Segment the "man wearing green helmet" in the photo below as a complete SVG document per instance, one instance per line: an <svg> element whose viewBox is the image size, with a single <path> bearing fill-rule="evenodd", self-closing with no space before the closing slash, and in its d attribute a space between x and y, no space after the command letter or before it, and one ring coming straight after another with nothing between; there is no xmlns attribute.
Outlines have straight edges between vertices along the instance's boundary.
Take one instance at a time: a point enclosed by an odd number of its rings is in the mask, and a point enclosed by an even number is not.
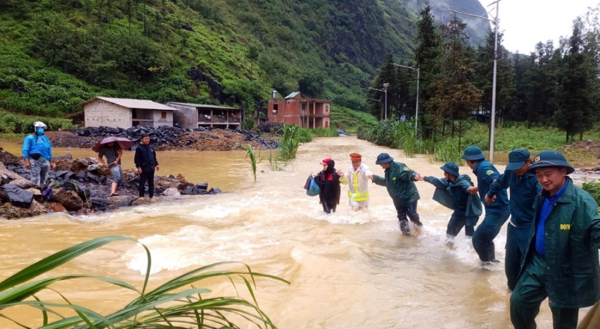
<svg viewBox="0 0 600 329"><path fill-rule="evenodd" d="M535 318L539 312L540 305L547 296L553 316L554 328L573 329L577 327L579 308L591 306L600 299L600 271L598 251L600 244L600 209L592 196L575 185L567 175L575 171L568 163L563 155L555 151L543 151L536 156L534 163L530 166L529 171L536 174L537 180L544 190L534 199L534 220L529 234L527 248L521 263L521 268L517 284L511 296L510 305L511 321L516 329L525 329L536 328Z"/></svg>

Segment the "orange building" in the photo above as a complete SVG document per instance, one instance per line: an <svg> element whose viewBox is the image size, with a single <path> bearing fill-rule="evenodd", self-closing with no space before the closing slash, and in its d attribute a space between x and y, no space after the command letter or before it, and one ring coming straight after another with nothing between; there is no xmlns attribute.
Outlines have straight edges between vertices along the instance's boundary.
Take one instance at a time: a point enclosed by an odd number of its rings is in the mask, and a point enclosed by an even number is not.
<svg viewBox="0 0 600 329"><path fill-rule="evenodd" d="M295 92L282 99L273 98L269 100L268 107L268 120L272 122L281 122L285 124L294 124L301 127L313 129L316 128L330 128L330 114L331 102L327 100L308 98L302 98L300 92Z"/></svg>

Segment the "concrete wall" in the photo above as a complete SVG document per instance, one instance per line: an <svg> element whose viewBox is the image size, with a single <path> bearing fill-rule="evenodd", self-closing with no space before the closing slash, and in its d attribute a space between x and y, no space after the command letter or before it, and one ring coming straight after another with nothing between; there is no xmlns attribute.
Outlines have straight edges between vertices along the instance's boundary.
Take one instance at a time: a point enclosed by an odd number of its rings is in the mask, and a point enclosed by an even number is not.
<svg viewBox="0 0 600 329"><path fill-rule="evenodd" d="M99 99L84 105L85 121L85 127L95 127L104 126L116 128L116 127L129 128L132 126L131 119L131 110Z"/></svg>
<svg viewBox="0 0 600 329"><path fill-rule="evenodd" d="M168 106L178 109L173 112L173 119L174 123L179 123L182 128L191 129L197 128L199 120L198 115L198 110L194 107L187 106L179 104L167 103Z"/></svg>
<svg viewBox="0 0 600 329"><path fill-rule="evenodd" d="M175 111L170 111L154 110L153 112L154 126L153 124L154 127L165 126L173 126L173 112ZM162 118L163 114L167 118Z"/></svg>

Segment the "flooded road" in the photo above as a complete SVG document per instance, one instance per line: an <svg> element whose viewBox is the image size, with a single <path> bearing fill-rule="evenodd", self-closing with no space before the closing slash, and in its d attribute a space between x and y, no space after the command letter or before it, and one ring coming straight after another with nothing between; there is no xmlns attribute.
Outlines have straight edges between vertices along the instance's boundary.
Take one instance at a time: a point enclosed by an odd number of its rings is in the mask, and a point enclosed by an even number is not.
<svg viewBox="0 0 600 329"><path fill-rule="evenodd" d="M347 204L347 187L342 187L342 201L336 214L324 214L317 198L307 196L302 187L309 173L321 171L320 160L331 156L340 170L350 166L348 153L359 152L375 174L384 175L381 167L374 164L377 154L386 152L422 175L443 176L438 163L430 163L428 157L404 158L401 151L378 147L352 137L338 138L319 138L300 147L297 159L282 171L271 171L264 151L256 184L242 152L197 153L179 152L158 153L162 174L182 174L194 182L203 181L236 192L214 196L186 198L180 203L159 203L117 211L93 217L72 218L62 213L25 220L0 222L0 278L4 278L40 258L79 242L105 235L122 235L140 239L152 252L152 279L160 283L195 267L215 262L237 260L250 265L254 271L276 275L291 281L291 285L263 280L258 281L257 297L261 307L279 328L511 328L508 309L509 293L506 287L503 264L496 265L490 270L480 269L477 254L468 247L461 231L454 249L444 247L445 230L451 211L432 201L434 186L423 182L417 183L420 193L419 212L425 227L418 236L401 236L395 210L384 187L370 185L372 200L369 211L352 213ZM146 262L143 250L134 244L118 243L104 247L55 270L51 274L84 273L117 277L140 287ZM93 281L81 280L55 286L68 298L101 312L108 312L130 301L134 296ZM545 301L538 317L538 328L551 328L551 314ZM7 313L29 324L32 317L41 318L40 314L20 308ZM497 259L504 259L505 227L496 240ZM233 294L227 282L216 286L216 290ZM0 319L0 328L17 328L4 319ZM461 173L471 173L467 167L461 167ZM51 292L41 295L56 298ZM81 155L69 149L75 158Z"/></svg>

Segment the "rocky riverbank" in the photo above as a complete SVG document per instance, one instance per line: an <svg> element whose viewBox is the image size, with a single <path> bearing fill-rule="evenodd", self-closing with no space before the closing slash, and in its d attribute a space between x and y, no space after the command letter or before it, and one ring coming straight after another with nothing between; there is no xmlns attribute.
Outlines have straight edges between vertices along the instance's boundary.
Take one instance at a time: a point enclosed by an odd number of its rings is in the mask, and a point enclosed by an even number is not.
<svg viewBox="0 0 600 329"><path fill-rule="evenodd" d="M29 170L24 167L22 159L0 149L0 217L14 219L34 216L54 212L67 212L73 215L86 215L113 210L122 207L132 206L150 203L147 199L143 201L138 199L138 187L139 177L135 170L124 170L123 175L123 182L119 188L119 196L108 197L109 193L111 174L108 168L98 164L97 160L92 158L78 159L72 159L70 155L60 157L55 159L56 168L49 173L50 186L44 187L35 186L30 180ZM215 188L208 189L208 183L195 184L187 181L182 175L174 176L164 176L156 175L155 180L155 195L164 200L177 200L183 195L208 195L221 193L221 189Z"/></svg>
<svg viewBox="0 0 600 329"><path fill-rule="evenodd" d="M256 149L273 149L278 147L278 141L271 139L266 139L252 132L241 130L228 130L204 128L190 129L184 129L177 126L162 126L157 128L137 126L130 129L101 127L90 127L79 130L67 131L51 131L46 133L54 147L86 148L90 148L104 138L110 136L125 137L135 142L139 141L144 134L150 134L151 144L158 150L175 150L180 149L204 151L228 151L241 149L243 145L250 144Z"/></svg>

